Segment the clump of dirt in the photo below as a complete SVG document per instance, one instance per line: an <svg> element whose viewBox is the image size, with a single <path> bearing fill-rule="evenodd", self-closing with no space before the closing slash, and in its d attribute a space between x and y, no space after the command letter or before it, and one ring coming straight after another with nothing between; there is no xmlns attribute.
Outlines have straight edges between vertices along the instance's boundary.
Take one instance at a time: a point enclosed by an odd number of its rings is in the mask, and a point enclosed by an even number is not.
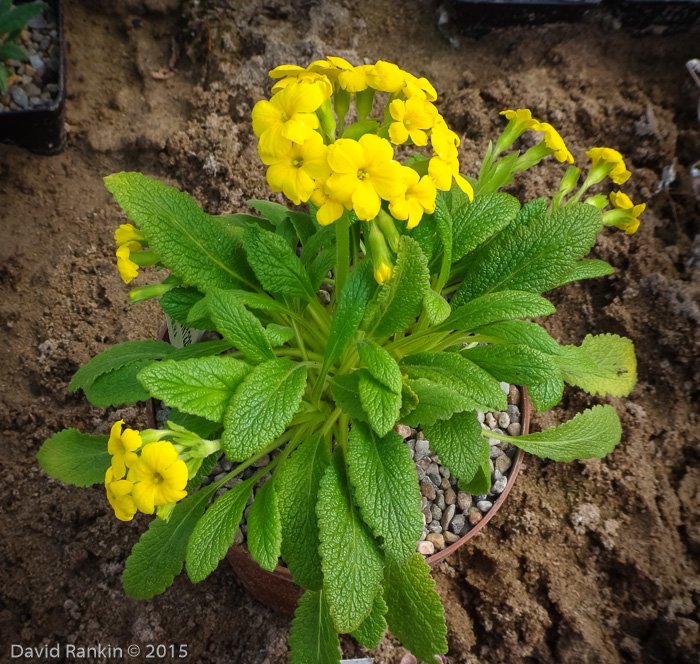
<svg viewBox="0 0 700 664"><path fill-rule="evenodd" d="M103 187L100 177L119 170L139 170L190 192L211 213L242 211L248 198L271 198L248 120L253 104L269 92L268 70L284 62L303 64L332 53L358 62L386 59L435 83L440 111L462 137L460 152L464 173L475 174L488 141L504 125L498 111L523 107L556 126L579 163L590 146L609 146L621 151L634 174L624 191L649 205L635 236L604 230L592 254L616 267L614 276L568 285L550 294L559 311L544 324L561 343L579 343L587 333L618 333L634 340L639 360L639 383L629 398L599 399L568 389L560 406L535 418L535 427L546 428L595 403L611 402L622 416L624 440L607 459L557 464L530 457L505 505L480 536L433 572L446 608L451 661L462 663L694 662L700 646L700 529L700 441L699 428L700 269L696 239L700 231L689 166L700 157L700 128L696 115L698 96L683 62L697 56L698 30L670 37L631 37L602 13L586 24L500 30L453 48L439 33L435 8L415 0L397 5L356 0L293 4L255 0L240 7L218 2L198 2L179 17L176 2L148 0L106 5L104 13L85 0L66 5L69 146L63 155L47 159L0 146L0 217L5 231L0 271L3 383L0 405L4 451L0 526L7 535L1 545L0 659L9 659L9 645L186 644L193 662L286 662L288 619L257 604L224 564L207 580L194 586L181 576L165 595L140 603L125 597L119 580L127 554L146 526L145 518L126 524L115 521L100 488L76 489L47 478L34 459L42 440L63 426L100 433L119 417L138 427L147 424L143 405L103 412L65 389L74 369L113 343L154 336L158 327L158 304L130 306L114 266L112 233L124 218ZM511 191L522 199L551 193L563 169L549 161L513 183ZM372 654L378 662L398 662L403 651L389 635ZM660 173L676 159L677 180L656 195ZM342 637L345 658L366 653L350 637Z"/></svg>

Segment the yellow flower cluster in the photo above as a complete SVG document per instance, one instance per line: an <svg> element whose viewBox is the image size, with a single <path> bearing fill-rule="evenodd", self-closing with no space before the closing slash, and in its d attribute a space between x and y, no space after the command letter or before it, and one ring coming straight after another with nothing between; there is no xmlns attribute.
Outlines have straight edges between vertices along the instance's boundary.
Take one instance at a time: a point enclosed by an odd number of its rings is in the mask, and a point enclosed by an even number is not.
<svg viewBox="0 0 700 664"><path fill-rule="evenodd" d="M416 227L425 212L433 213L438 189L447 191L456 183L472 198L472 187L459 173L458 136L449 129L433 104L437 96L434 87L424 78L418 78L391 63L380 61L373 65L354 66L342 58L328 57L305 68L289 65L278 67L269 73L275 80L272 99L259 101L252 110L253 130L259 138L258 153L268 167L267 180L273 191L282 192L295 204L310 201L318 207L317 219L323 226L333 223L347 210L353 210L361 220L375 219L385 200L394 218L408 221L408 228ZM394 159L394 145L407 144L426 146L429 141L433 152L424 175ZM383 123L365 120L371 112L375 92L388 93L389 97L383 116ZM336 116L341 130L353 96L360 121L336 138Z"/></svg>
<svg viewBox="0 0 700 664"><path fill-rule="evenodd" d="M138 265L130 259L131 252L138 252L142 247L143 238L131 224L122 224L115 232L114 237L118 247L116 251L117 262L117 266L124 283L128 283L138 276Z"/></svg>
<svg viewBox="0 0 700 664"><path fill-rule="evenodd" d="M548 123L543 123L532 117L530 109L504 110L500 113L510 121L509 128L514 136L513 140L519 136L527 130L531 130L540 132L544 132L542 143L559 162L564 162L573 163L574 159L557 130Z"/></svg>
<svg viewBox="0 0 700 664"><path fill-rule="evenodd" d="M143 440L138 431L129 428L122 430L123 420L119 420L112 427L108 443L108 451L112 456L111 465L105 476L105 484L107 496L117 518L123 521L131 521L137 511L152 515L157 507L177 502L187 495L185 489L188 478L188 471L185 462L179 459L177 451L171 442L165 441L157 441L143 445Z"/></svg>
<svg viewBox="0 0 700 664"><path fill-rule="evenodd" d="M591 169L595 170L599 168L604 169L613 182L617 184L624 184L630 178L631 174L627 169L622 156L619 152L611 148L597 147L586 152L586 155L592 160Z"/></svg>
<svg viewBox="0 0 700 664"><path fill-rule="evenodd" d="M633 234L638 228L640 224L638 217L646 209L646 204L642 204L634 205L629 197L625 194L621 192L611 192L609 196L610 202L616 210L612 213L617 217L613 222L616 227L622 230L627 234Z"/></svg>

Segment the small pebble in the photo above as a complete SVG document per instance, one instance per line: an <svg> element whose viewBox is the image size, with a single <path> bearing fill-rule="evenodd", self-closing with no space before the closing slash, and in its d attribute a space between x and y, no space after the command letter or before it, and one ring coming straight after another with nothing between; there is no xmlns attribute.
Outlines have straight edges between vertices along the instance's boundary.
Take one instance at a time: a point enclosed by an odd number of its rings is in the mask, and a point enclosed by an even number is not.
<svg viewBox="0 0 700 664"><path fill-rule="evenodd" d="M452 520L449 527L455 534L461 535L466 527L466 517L463 515L456 515Z"/></svg>
<svg viewBox="0 0 700 664"><path fill-rule="evenodd" d="M224 472L218 474L214 477L214 481L217 482L223 479L226 475L226 473L222 473Z"/></svg>
<svg viewBox="0 0 700 664"><path fill-rule="evenodd" d="M427 534L427 530L424 529L420 538L419 537L419 541L423 541L427 538L428 532Z"/></svg>
<svg viewBox="0 0 700 664"><path fill-rule="evenodd" d="M325 290L319 290L318 292L317 290L317 295L318 299L323 306L330 304L330 300L331 298L330 293L329 293Z"/></svg>
<svg viewBox="0 0 700 664"><path fill-rule="evenodd" d="M426 539L425 541L420 541L417 543L416 550L419 553L427 556L431 555L435 552L435 548L434 544Z"/></svg>
<svg viewBox="0 0 700 664"><path fill-rule="evenodd" d="M442 477L437 473L433 472L429 472L428 476L430 480L436 487L440 486Z"/></svg>
<svg viewBox="0 0 700 664"><path fill-rule="evenodd" d="M483 412L479 411L477 411L477 418L480 423L483 424L485 420L485 415Z"/></svg>
<svg viewBox="0 0 700 664"><path fill-rule="evenodd" d="M221 467L222 471L227 473L231 471L233 467L233 463L227 459L226 458L219 460L218 464Z"/></svg>
<svg viewBox="0 0 700 664"><path fill-rule="evenodd" d="M427 527L429 532L432 533L442 533L442 528L439 522L435 521L432 521Z"/></svg>
<svg viewBox="0 0 700 664"><path fill-rule="evenodd" d="M443 512L436 504L433 504L431 508L431 513L434 521L438 521L442 518Z"/></svg>
<svg viewBox="0 0 700 664"><path fill-rule="evenodd" d="M423 432L421 431L420 430L417 434L417 440L425 440L425 436Z"/></svg>
<svg viewBox="0 0 700 664"><path fill-rule="evenodd" d="M507 411L506 411L510 418L511 423L520 423L520 408L516 405L508 405Z"/></svg>
<svg viewBox="0 0 700 664"><path fill-rule="evenodd" d="M42 30L48 27L48 24L46 20L43 15L39 14L39 15L33 17L26 23L26 27L35 30Z"/></svg>
<svg viewBox="0 0 700 664"><path fill-rule="evenodd" d="M428 455L429 449L429 441L422 439L417 439L415 445L416 459L422 459ZM427 473L427 467L426 470Z"/></svg>
<svg viewBox="0 0 700 664"><path fill-rule="evenodd" d="M434 474L439 476L439 467L437 463L433 462L431 462L426 472L427 472L428 475ZM439 485L439 480L438 483Z"/></svg>
<svg viewBox="0 0 700 664"><path fill-rule="evenodd" d="M495 459L503 455L504 455L504 453L502 449L496 445L494 445L490 447L490 459Z"/></svg>
<svg viewBox="0 0 700 664"><path fill-rule="evenodd" d="M238 545L242 545L245 540L243 533L240 528L238 529L237 529L234 535L234 543Z"/></svg>
<svg viewBox="0 0 700 664"><path fill-rule="evenodd" d="M485 423L489 429L493 430L493 429L497 427L497 423L492 413L488 412L490 413L486 413L485 419Z"/></svg>
<svg viewBox="0 0 700 664"><path fill-rule="evenodd" d="M521 424L516 422L510 424L507 428L508 435L513 436L517 436L521 435Z"/></svg>
<svg viewBox="0 0 700 664"><path fill-rule="evenodd" d="M461 491L459 491L457 495L457 504L460 510L463 512L467 511L472 505L472 499L471 495Z"/></svg>
<svg viewBox="0 0 700 664"><path fill-rule="evenodd" d="M439 489L436 493L435 506L437 506L441 511L445 509L446 505L446 501L444 496L444 492Z"/></svg>
<svg viewBox="0 0 700 664"><path fill-rule="evenodd" d="M508 404L519 405L521 397L520 390L514 385L510 385L508 393Z"/></svg>
<svg viewBox="0 0 700 664"><path fill-rule="evenodd" d="M492 508L493 504L492 502L486 500L482 500L482 501L477 502L477 508L482 512L486 512Z"/></svg>
<svg viewBox="0 0 700 664"><path fill-rule="evenodd" d="M36 71L41 70L44 66L44 62L39 55L33 54L29 58L31 65Z"/></svg>
<svg viewBox="0 0 700 664"><path fill-rule="evenodd" d="M27 95L23 89L19 87L13 87L11 93L13 99L17 106L21 108L28 108L29 102Z"/></svg>
<svg viewBox="0 0 700 664"><path fill-rule="evenodd" d="M402 438L407 439L411 438L411 429L408 425L400 424L396 424L394 428L395 430Z"/></svg>
<svg viewBox="0 0 700 664"><path fill-rule="evenodd" d="M506 429L510 423L510 418L507 412L499 412L496 419L499 427L503 429Z"/></svg>
<svg viewBox="0 0 700 664"><path fill-rule="evenodd" d="M456 503L457 497L454 490L451 488L447 488L444 493L444 498L446 505L453 505Z"/></svg>
<svg viewBox="0 0 700 664"><path fill-rule="evenodd" d="M445 531L443 534L446 544L452 544L460 540L460 536L450 531Z"/></svg>
<svg viewBox="0 0 700 664"><path fill-rule="evenodd" d="M431 507L427 507L422 510L425 520L425 524L429 524L432 520L432 512L430 508Z"/></svg>
<svg viewBox="0 0 700 664"><path fill-rule="evenodd" d="M471 525L475 525L481 521L483 517L481 513L477 511L469 515L469 521Z"/></svg>
<svg viewBox="0 0 700 664"><path fill-rule="evenodd" d="M493 493L500 495L505 490L507 483L507 477L502 477L496 480L493 485L492 488Z"/></svg>
<svg viewBox="0 0 700 664"><path fill-rule="evenodd" d="M451 488L451 485L449 479L445 477L444 476L441 480L440 487L443 491L446 491Z"/></svg>
<svg viewBox="0 0 700 664"><path fill-rule="evenodd" d="M427 536L426 541L432 542L436 550L440 550L445 548L445 540L442 534L438 533L432 533Z"/></svg>
<svg viewBox="0 0 700 664"><path fill-rule="evenodd" d="M498 457L494 462L495 470L501 472L499 473L504 473L508 471L512 464L511 460L507 455L503 454L503 455Z"/></svg>
<svg viewBox="0 0 700 664"><path fill-rule="evenodd" d="M449 478L450 474L450 470L445 466L441 466L440 465L439 470L440 475L444 478Z"/></svg>
<svg viewBox="0 0 700 664"><path fill-rule="evenodd" d="M499 382L499 385L506 395L508 395L510 390L510 384L506 382Z"/></svg>
<svg viewBox="0 0 700 664"><path fill-rule="evenodd" d="M443 531L447 531L455 515L456 510L455 505L448 505L442 515L441 524Z"/></svg>
<svg viewBox="0 0 700 664"><path fill-rule="evenodd" d="M255 468L262 468L266 466L270 463L270 456L269 454L265 454L264 456L254 462L253 462L252 466Z"/></svg>

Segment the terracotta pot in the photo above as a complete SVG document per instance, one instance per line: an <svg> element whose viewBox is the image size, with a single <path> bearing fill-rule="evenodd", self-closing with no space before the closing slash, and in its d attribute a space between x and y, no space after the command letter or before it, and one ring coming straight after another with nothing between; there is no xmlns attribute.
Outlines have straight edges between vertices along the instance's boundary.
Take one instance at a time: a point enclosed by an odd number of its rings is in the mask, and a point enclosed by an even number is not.
<svg viewBox="0 0 700 664"><path fill-rule="evenodd" d="M288 568L278 565L272 573L261 568L246 549L238 545L233 545L225 556L241 582L248 591L261 602L271 608L292 615L303 592L301 588L294 581ZM509 493L519 472L524 456L523 450L518 449L510 471L509 480L505 489L479 523L455 543L427 558L426 562L431 566L438 564L480 532L493 517L503 504ZM527 390L524 386L521 388L522 434L527 434L529 430L532 405ZM158 336L159 340L169 341L167 326L162 327ZM155 423L155 400L150 400L152 422Z"/></svg>

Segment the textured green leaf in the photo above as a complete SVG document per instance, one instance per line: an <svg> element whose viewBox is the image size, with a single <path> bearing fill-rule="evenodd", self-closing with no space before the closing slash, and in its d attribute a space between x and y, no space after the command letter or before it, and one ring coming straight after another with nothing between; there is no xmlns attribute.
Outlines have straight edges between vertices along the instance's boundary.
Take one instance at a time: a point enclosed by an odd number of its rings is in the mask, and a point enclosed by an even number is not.
<svg viewBox="0 0 700 664"><path fill-rule="evenodd" d="M601 458L611 452L620 441L622 431L619 419L615 408L609 405L597 405L576 415L572 420L544 431L516 437L507 437L508 441L527 452L556 461L572 461L578 459Z"/></svg>
<svg viewBox="0 0 700 664"><path fill-rule="evenodd" d="M249 365L230 357L203 357L178 362L168 361L152 364L141 371L136 377L150 393L154 397L185 412L203 417L214 422L221 422L231 399L237 388L250 370Z"/></svg>
<svg viewBox="0 0 700 664"><path fill-rule="evenodd" d="M165 358L175 350L171 345L163 341L144 340L142 341L131 341L116 345L92 358L87 364L82 366L75 374L69 384L68 390L73 392L80 388L84 389L92 384L101 376L111 371L140 360L156 360Z"/></svg>
<svg viewBox="0 0 700 664"><path fill-rule="evenodd" d="M226 340L216 340L214 341L200 342L183 347L175 350L167 356L168 360L179 361L202 357L218 355L232 348L232 344Z"/></svg>
<svg viewBox="0 0 700 664"><path fill-rule="evenodd" d="M140 360L113 370L100 376L90 385L84 389L86 397L93 405L103 407L116 406L149 400L150 395L137 379L138 372L152 364L152 360Z"/></svg>
<svg viewBox="0 0 700 664"><path fill-rule="evenodd" d="M348 476L354 490L353 496L361 511L364 522L371 528L375 537L381 542L385 553L399 562L405 562L415 551L416 544L422 533L423 520L420 508L421 499L414 462L411 458L409 449L400 435L391 431L382 438L361 422L353 422L347 454Z"/></svg>
<svg viewBox="0 0 700 664"><path fill-rule="evenodd" d="M408 384L417 396L418 403L415 409L400 420L405 424L414 427L431 425L440 420L451 417L455 413L476 409L477 405L474 400L469 398L449 385L423 378L409 380Z"/></svg>
<svg viewBox="0 0 700 664"><path fill-rule="evenodd" d="M204 479L208 477L221 456L221 452L217 451L204 458L199 468L193 477L189 479L185 487L185 491L189 494L201 486Z"/></svg>
<svg viewBox="0 0 700 664"><path fill-rule="evenodd" d="M335 376L331 382L330 388L333 399L337 407L350 416L353 421L356 420L369 422L368 416L364 410L360 399L359 384L361 374L358 370L349 374L343 374Z"/></svg>
<svg viewBox="0 0 700 664"><path fill-rule="evenodd" d="M175 408L171 408L168 417L168 421L180 426L198 435L203 438L208 438L214 433L222 429L222 424L219 422L214 422L198 416L182 412Z"/></svg>
<svg viewBox="0 0 700 664"><path fill-rule="evenodd" d="M105 177L105 184L117 202L148 238L150 247L161 257L163 263L178 277L188 284L206 292L212 288L239 288L245 285L253 287L255 283L240 246L240 230L225 227L214 217L203 212L188 194L138 173L121 172Z"/></svg>
<svg viewBox="0 0 700 664"><path fill-rule="evenodd" d="M271 346L276 347L283 345L294 337L294 333L292 328L272 323L269 323L264 330Z"/></svg>
<svg viewBox="0 0 700 664"><path fill-rule="evenodd" d="M398 419L402 401L401 395L391 391L378 381L365 369L361 369L357 372L359 376L358 386L360 401L372 427L379 435L383 436L391 430Z"/></svg>
<svg viewBox="0 0 700 664"><path fill-rule="evenodd" d="M452 310L450 317L435 330L452 329L469 331L481 326L505 320L528 318L552 314L556 311L555 307L547 300L539 295L523 291L502 291L494 293L488 293Z"/></svg>
<svg viewBox="0 0 700 664"><path fill-rule="evenodd" d="M162 592L173 583L174 577L182 571L188 547L188 542L195 528L215 490L214 484L187 497L176 505L168 522L158 518L152 520L148 529L133 548L131 554L127 560L122 579L125 592L129 596L136 599L148 599Z"/></svg>
<svg viewBox="0 0 700 664"><path fill-rule="evenodd" d="M444 385L473 401L480 411L496 411L505 410L507 405L507 399L497 380L486 371L457 353L420 353L404 357L400 362L401 369L411 378L415 379L424 378Z"/></svg>
<svg viewBox="0 0 700 664"><path fill-rule="evenodd" d="M609 275L614 273L614 268L604 261L596 259L585 259L575 263L573 270L564 277L558 285L562 285L569 282Z"/></svg>
<svg viewBox="0 0 700 664"><path fill-rule="evenodd" d="M104 483L106 470L111 466L111 457L107 449L108 436L104 435L96 436L82 433L76 429L70 428L56 433L45 441L37 454L37 458L42 469L50 476L75 486L87 486Z"/></svg>
<svg viewBox="0 0 700 664"><path fill-rule="evenodd" d="M425 294L424 299L424 306L429 322L433 325L437 325L448 319L451 313L451 308L449 303L438 293L432 289L428 289Z"/></svg>
<svg viewBox="0 0 700 664"><path fill-rule="evenodd" d="M487 345L464 350L460 354L476 364L500 381L533 388L530 395L536 410L543 411L549 409L560 401L563 389L562 375L550 356L524 345Z"/></svg>
<svg viewBox="0 0 700 664"><path fill-rule="evenodd" d="M439 193L436 199L436 207L434 215L435 227L436 233L439 239L442 250L442 255L440 269L440 280L436 289L438 292L443 287L446 280L449 275L449 271L453 260L452 250L453 244L453 218L452 214L448 208L446 198L442 193Z"/></svg>
<svg viewBox="0 0 700 664"><path fill-rule="evenodd" d="M636 359L632 341L626 338L610 334L587 335L580 347L572 346L564 346L560 355L552 358L567 383L578 386L590 394L609 394L613 396L627 396L636 385Z"/></svg>
<svg viewBox="0 0 700 664"><path fill-rule="evenodd" d="M415 391L409 386L407 382L402 382L401 407L399 414L399 422L403 422L403 418L407 417L411 413L416 409L419 403L418 397Z"/></svg>
<svg viewBox="0 0 700 664"><path fill-rule="evenodd" d="M452 260L457 261L480 245L484 241L510 224L516 217L520 208L519 201L509 194L501 193L496 193L475 197L473 201L467 202L457 210L453 216L453 241Z"/></svg>
<svg viewBox="0 0 700 664"><path fill-rule="evenodd" d="M186 564L188 576L192 582L196 583L206 578L218 565L234 542L234 535L239 526L245 507L253 488L253 477L234 487L218 498L197 522L186 549Z"/></svg>
<svg viewBox="0 0 700 664"><path fill-rule="evenodd" d="M6 60L13 59L23 61L28 59L28 55L25 49L14 43L4 43L0 45L0 60ZM0 29L2 29L2 25L0 23Z"/></svg>
<svg viewBox="0 0 700 664"><path fill-rule="evenodd" d="M483 294L505 290L518 290L541 293L557 286L573 268L575 262L587 254L595 242L596 235L602 229L602 217L600 211L590 205L578 204L563 208L551 214L539 216L512 232L480 249L470 258L472 268L466 274L451 302L453 309Z"/></svg>
<svg viewBox="0 0 700 664"><path fill-rule="evenodd" d="M313 288L315 292L320 288L321 284L327 273L333 269L335 264L337 252L334 246L324 248L312 262L308 269L308 274Z"/></svg>
<svg viewBox="0 0 700 664"><path fill-rule="evenodd" d="M373 277L371 267L368 261L363 261L349 274L339 300L338 307L332 321L327 343L324 352L324 365L326 369L332 366L340 356L348 342L353 336L357 330L364 314L367 305L376 288L376 282Z"/></svg>
<svg viewBox="0 0 700 664"><path fill-rule="evenodd" d="M236 227L244 230L249 224L256 224L267 230L274 231L275 226L266 219L243 213L235 213L237 214L223 215L219 215L217 218L222 225L230 227Z"/></svg>
<svg viewBox="0 0 700 664"><path fill-rule="evenodd" d="M388 608L380 591L375 597L373 607L371 613L363 621L357 629L350 633L361 645L367 648L376 648L378 645L387 627L387 623L385 618Z"/></svg>
<svg viewBox="0 0 700 664"><path fill-rule="evenodd" d="M386 350L370 339L365 339L357 343L357 350L362 361L365 365L372 376L385 387L398 395L401 391L402 381L401 372L395 359Z"/></svg>
<svg viewBox="0 0 700 664"><path fill-rule="evenodd" d="M447 653L448 647L446 637L447 630L441 600L434 588L435 584L430 575L430 568L419 553L415 553L406 564L399 564L388 558L386 562L384 588L384 597L388 608L386 619L390 630L415 657L428 663L436 664L435 655Z"/></svg>
<svg viewBox="0 0 700 664"><path fill-rule="evenodd" d="M563 396L564 387L564 383L563 379L559 378L539 383L535 383L528 386L528 393L532 401L533 406L538 412L543 412L556 405L560 402Z"/></svg>
<svg viewBox="0 0 700 664"><path fill-rule="evenodd" d="M309 238L316 233L316 228L309 214L297 211L288 211L288 217L293 227L300 242L304 247L308 242Z"/></svg>
<svg viewBox="0 0 700 664"><path fill-rule="evenodd" d="M42 13L48 6L45 2L33 2L32 3L22 4L12 6L10 10L5 12L0 15L0 25L3 35L17 31L21 31L29 20L35 16Z"/></svg>
<svg viewBox="0 0 700 664"><path fill-rule="evenodd" d="M303 263L307 265L309 264L322 247L328 247L335 244L335 229L334 225L330 225L321 227L308 239L302 250L300 257Z"/></svg>
<svg viewBox="0 0 700 664"><path fill-rule="evenodd" d="M281 552L282 530L277 498L273 481L267 481L257 492L248 516L247 527L248 548L252 556L264 570L273 571L277 565Z"/></svg>
<svg viewBox="0 0 700 664"><path fill-rule="evenodd" d="M408 236L401 236L396 264L392 278L382 286L373 300L368 304L363 323L363 329L376 338L385 337L403 331L413 323L422 310L424 294L430 286L427 259L417 242Z"/></svg>
<svg viewBox="0 0 700 664"><path fill-rule="evenodd" d="M204 294L194 287L186 286L181 286L167 291L159 300L161 307L166 314L179 323L186 326L193 327L188 322L189 312L194 305L204 299Z"/></svg>
<svg viewBox="0 0 700 664"><path fill-rule="evenodd" d="M248 261L256 275L265 289L273 293L302 298L309 301L316 296L309 277L300 260L288 244L280 237L257 226L249 226L244 233L244 242Z"/></svg>
<svg viewBox="0 0 700 664"><path fill-rule="evenodd" d="M284 432L298 409L306 386L307 368L303 365L298 365L286 359L275 359L256 366L242 382L232 399L224 419L224 433L222 437L222 447L230 460L241 461L261 450Z"/></svg>
<svg viewBox="0 0 700 664"><path fill-rule="evenodd" d="M549 335L545 329L538 324L533 322L515 320L496 323L472 330L477 334L485 337L484 341L517 345L524 345L550 355L559 354L561 350L559 344Z"/></svg>
<svg viewBox="0 0 700 664"><path fill-rule="evenodd" d="M314 435L307 439L295 450L274 479L281 519L282 537L282 556L290 570L296 583L305 589L318 590L322 588L323 580L319 550L319 535L316 505L320 480L330 462L330 447L320 435Z"/></svg>
<svg viewBox="0 0 700 664"><path fill-rule="evenodd" d="M428 261L436 260L436 249L439 248L439 239L437 233L437 222L435 214L424 214L419 224L408 232L410 237L418 244Z"/></svg>
<svg viewBox="0 0 700 664"><path fill-rule="evenodd" d="M196 329L205 330L216 330L216 326L211 318L209 310L209 301L207 298L203 298L192 305L187 315L186 326Z"/></svg>
<svg viewBox="0 0 700 664"><path fill-rule="evenodd" d="M320 536L320 546L324 583L324 590L327 594L330 611L336 629L342 633L354 631L369 614L382 580L383 559L377 544L360 516L358 508L354 505L345 471L342 448L338 447L321 481L318 497L317 512Z"/></svg>
<svg viewBox="0 0 700 664"><path fill-rule="evenodd" d="M338 637L330 615L326 593L322 590L307 590L300 599L290 629L289 643L290 649L289 664L340 664L340 646Z"/></svg>
<svg viewBox="0 0 700 664"><path fill-rule="evenodd" d="M277 227L284 223L289 217L290 211L286 206L271 201L251 199L245 202L260 213L276 227Z"/></svg>
<svg viewBox="0 0 700 664"><path fill-rule="evenodd" d="M541 198L531 200L522 207L513 221L509 225L506 232L511 233L521 226L528 225L533 219L547 214L548 202L546 198L541 197Z"/></svg>
<svg viewBox="0 0 700 664"><path fill-rule="evenodd" d="M484 439L481 435L482 428L474 411L456 413L448 419L437 421L433 424L424 427L424 433L431 445L431 449L437 453L441 462L449 468L455 476L464 481L470 481L475 475L480 465Z"/></svg>
<svg viewBox="0 0 700 664"><path fill-rule="evenodd" d="M491 476L489 460L490 448L488 441L482 438L479 464L473 477L469 480L463 480L458 483L461 490L472 495L486 494L490 491L491 485Z"/></svg>
<svg viewBox="0 0 700 664"><path fill-rule="evenodd" d="M215 289L206 294L211 316L219 332L236 347L242 351L248 359L256 363L274 359L275 355L261 323L257 317L244 306L236 296L232 296L226 291Z"/></svg>
<svg viewBox="0 0 700 664"><path fill-rule="evenodd" d="M250 293L246 291L236 289L226 291L228 296L237 298L244 305L251 309L265 310L270 312L289 313L285 305L266 294L262 293Z"/></svg>

